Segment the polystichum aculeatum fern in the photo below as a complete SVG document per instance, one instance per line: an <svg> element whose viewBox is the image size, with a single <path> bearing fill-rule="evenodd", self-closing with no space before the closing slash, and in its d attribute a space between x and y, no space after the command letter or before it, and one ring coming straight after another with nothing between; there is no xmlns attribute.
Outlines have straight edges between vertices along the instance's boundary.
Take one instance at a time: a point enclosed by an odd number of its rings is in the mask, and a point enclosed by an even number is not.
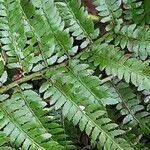
<svg viewBox="0 0 150 150"><path fill-rule="evenodd" d="M150 68L149 64L150 50L150 35L149 20L150 4L148 1L136 0L96 0L90 1L70 0L0 0L0 104L0 150L20 150L63 150L80 149L103 150L150 150L150 102L149 98L150 84Z"/></svg>

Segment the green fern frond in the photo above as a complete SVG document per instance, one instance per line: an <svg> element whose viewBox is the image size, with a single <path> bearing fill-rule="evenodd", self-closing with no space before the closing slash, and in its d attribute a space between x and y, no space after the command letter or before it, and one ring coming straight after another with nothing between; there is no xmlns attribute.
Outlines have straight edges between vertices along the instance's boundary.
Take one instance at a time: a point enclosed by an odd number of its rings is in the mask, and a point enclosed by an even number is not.
<svg viewBox="0 0 150 150"><path fill-rule="evenodd" d="M44 127L36 115L33 111L28 103L32 100L33 101L39 100L41 101L41 105L43 104L41 99L40 98L36 93L32 94L32 98L30 95L30 91L20 91L22 92L17 92L12 95L9 99L9 95L3 94L5 95L1 95L1 99L0 108L1 120L0 118L1 124L0 128L10 139L11 143L15 144L16 147L20 147L23 149L44 149L63 149L63 147L56 142L52 140L52 136Z"/></svg>
<svg viewBox="0 0 150 150"><path fill-rule="evenodd" d="M76 94L79 94L82 99L86 99L85 98L91 103L97 103L101 105L102 107L104 104L104 99L108 97L106 92L104 88L100 87L101 82L99 78L95 76L91 75L95 72L93 70L89 68L89 65L85 64L79 64L79 62L78 60L74 60L69 62L69 66L65 66L60 68L57 70L52 70L51 73L54 74L55 74L54 79L60 77L58 78L62 78L63 85L64 84L72 84L72 91L74 90ZM40 88L40 93L45 92L44 97L45 98L49 97L51 93L47 88L50 86L48 81L46 82L44 82L42 86Z"/></svg>
<svg viewBox="0 0 150 150"><path fill-rule="evenodd" d="M122 14L122 11L120 7L121 5L121 0L94 0L94 4L95 4L97 11L98 9L99 15L100 16L102 17L101 21L102 23L111 22L114 24L115 24L116 20L120 18Z"/></svg>
<svg viewBox="0 0 150 150"><path fill-rule="evenodd" d="M23 49L25 46L26 37L25 34L23 24L23 18L21 14L21 9L18 0L14 1L6 0L1 0L0 3L0 13L1 11L0 20L0 40L2 47L3 53L6 53L6 57L7 63L9 68L20 68L24 70L23 60L25 57L24 52L23 54Z"/></svg>
<svg viewBox="0 0 150 150"><path fill-rule="evenodd" d="M31 90L32 86L31 86L27 84L22 84L24 85L21 85L22 90L27 89L24 92L24 94L27 98L29 100L28 103L29 106L37 117L40 122L40 123L47 131L48 132L52 135L52 139L56 141L60 144L64 146L65 146L66 149L75 149L75 146L74 146L72 141L69 140L68 135L66 135L64 130L62 126L60 125L61 124L60 119L58 120L54 114L52 112L53 108L48 108L46 102L42 101L41 97L40 99L38 95L38 94ZM60 124L58 123L60 122Z"/></svg>
<svg viewBox="0 0 150 150"><path fill-rule="evenodd" d="M24 11L26 11L22 9L22 13L25 19L24 22L24 26L26 33L27 38L28 38L26 46L24 49L27 55L27 59L28 58L26 63L29 63L30 65L29 71L31 71L35 72L40 70L46 67L50 64L49 59L50 61L53 57L53 61L51 61L51 64L55 63L58 57L54 51L55 47L54 39L50 36L50 30L44 25L46 25L43 19L37 16L37 20L34 20L36 25L34 28L34 26L31 21L31 24L27 17L28 14L25 14ZM46 30L42 30L43 27ZM49 41L47 40L45 39L49 39ZM33 9L32 6L31 8ZM42 39L41 37L42 35Z"/></svg>
<svg viewBox="0 0 150 150"><path fill-rule="evenodd" d="M129 58L124 56L122 52L121 52L119 48L112 46L114 45L109 45L105 43L105 44L98 45L93 47L93 50L89 52L85 52L81 57L81 59L86 59L88 58L90 62L94 62L94 66L99 66L101 70L105 69L106 73L109 75L118 76L119 80L123 79L128 83L132 83L141 90L146 89L150 89L150 76L149 71L150 73L150 68L148 65L148 63L144 63L134 58Z"/></svg>
<svg viewBox="0 0 150 150"><path fill-rule="evenodd" d="M99 32L98 28L96 31L94 28L94 24L90 18L89 19L88 12L84 9L83 5L81 8L81 2L78 0L65 0L63 3L61 2L56 3L62 17L66 23L69 30L72 34L72 36L76 37L77 40L84 40L80 47L82 48L86 47L89 43L93 43L93 39L94 39L98 36Z"/></svg>
<svg viewBox="0 0 150 150"><path fill-rule="evenodd" d="M55 93L52 96L50 102L50 104L55 104L55 108L57 109L63 106L63 115L67 117L70 121L72 120L74 125L80 124L79 125L79 126L82 132L84 129L89 136L90 134L93 140L97 140L99 138L101 145L105 147L105 149L110 146L111 147L109 148L114 147L117 149L132 149L126 142L124 139L120 138L115 140L114 137L119 135L120 134L125 133L121 130L115 130L115 127L116 129L117 125L110 123L111 120L107 118L102 118L98 120L96 120L98 118L105 113L101 110L90 110L94 113L85 114L86 110L83 111L84 106L75 103L75 98L72 98L75 96L69 97L72 94L67 92L69 91L61 91L65 89L64 88L68 90L66 86L63 85L63 87L61 86L55 85L58 87L54 88L53 88ZM111 133L111 130L110 133L106 133L111 129L114 129ZM119 139L119 143L115 142ZM103 125L104 129L100 126ZM86 108L87 110L88 108L88 106L87 105ZM60 97L59 98L59 99L56 98ZM89 108L90 109L92 109L93 108ZM97 123L98 121L99 125ZM106 126L104 124L106 123ZM109 124L107 124L108 123L109 121ZM95 120L94 119L95 116Z"/></svg>
<svg viewBox="0 0 150 150"><path fill-rule="evenodd" d="M128 21L130 23L134 23L141 24L141 21L142 23L144 17L144 13L143 2L141 0L137 1L138 0L123 0L123 7L125 10L123 11L124 17L124 19Z"/></svg>
<svg viewBox="0 0 150 150"><path fill-rule="evenodd" d="M18 149L29 150L59 150L84 149L107 150L149 150L150 121L150 66L149 62L150 50L150 32L148 22L149 9L147 0L107 0L20 0L0 0L0 150ZM94 22L90 16L89 12L93 12L100 20ZM71 124L77 131L77 138L72 138L74 130L69 128ZM101 36L100 31L102 32L103 36ZM71 129L73 131L68 134Z"/></svg>
<svg viewBox="0 0 150 150"><path fill-rule="evenodd" d="M137 127L137 125L139 125L141 129L141 131L148 135L150 134L150 123L149 121L150 113L146 111L145 107L142 104L140 98L138 98L131 88L130 88L128 84L122 82L115 84L112 82L107 84L111 86L108 87L113 87L109 90L113 90L114 91L109 91L114 93L115 97L115 99L117 95L119 103L116 107L118 111L119 110L121 114L122 117L123 115L123 121L122 119L123 124L133 128Z"/></svg>
<svg viewBox="0 0 150 150"><path fill-rule="evenodd" d="M0 132L0 149L3 150L15 150L15 148L11 147L11 145L8 137L6 137L6 135L2 132Z"/></svg>
<svg viewBox="0 0 150 150"><path fill-rule="evenodd" d="M69 121L72 121L75 126L78 124L80 128L81 131L85 131L88 136L91 136L92 140L97 141L97 140L100 142L101 146L104 146L104 149L111 149L112 147L116 149L132 149L130 145L124 139L120 137L120 139L118 136L123 134L124 132L125 131L119 129L117 124L112 123L110 119L106 117L106 112L103 108L99 103L95 103L95 104L91 101L90 103L89 99L90 95L85 91L85 93L82 93L82 90L78 84L76 82L76 89L74 86L74 78L69 78L68 76L64 76L61 74L63 71L62 69L58 74L54 71L47 72L47 78L46 76L48 82L44 83L41 88L41 92L44 92L44 96L47 96L44 98L50 98L50 105L54 105L55 109L57 110L61 108L62 106L62 112L64 116L68 118ZM82 68L81 65L74 66L75 70L79 69L81 73L84 74L84 70L80 70L81 69L82 69ZM81 68L77 68L77 67L81 67Z"/></svg>
<svg viewBox="0 0 150 150"><path fill-rule="evenodd" d="M43 48L48 51L47 52L46 54L55 54L53 58L50 58L46 60L48 65L50 65L56 62L59 57L61 59L57 61L62 61L71 55L74 55L77 51L77 47L73 47L73 38L69 36L69 35L65 29L64 26L64 22L62 21L58 11L53 0L46 1L40 1L42 0L34 1L35 0L27 2L23 1L22 0L22 5L24 12L26 15L30 24L34 30L39 39L41 39L41 43L42 42L44 46ZM30 10L27 9L30 8Z"/></svg>
<svg viewBox="0 0 150 150"><path fill-rule="evenodd" d="M139 56L140 56L140 59L145 60L150 54L150 41L149 43L150 37L150 31L149 29L144 27L145 26L138 26L135 24L131 24L133 25L128 25L124 26L119 29L118 28L114 29L115 33L114 37L115 39L115 45L120 45L122 49L127 48L130 52L134 52L136 57Z"/></svg>

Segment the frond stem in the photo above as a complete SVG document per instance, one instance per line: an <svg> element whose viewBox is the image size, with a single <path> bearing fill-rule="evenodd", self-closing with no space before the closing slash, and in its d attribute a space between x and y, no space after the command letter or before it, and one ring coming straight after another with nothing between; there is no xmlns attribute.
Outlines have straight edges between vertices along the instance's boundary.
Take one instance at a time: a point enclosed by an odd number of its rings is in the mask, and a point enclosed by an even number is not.
<svg viewBox="0 0 150 150"><path fill-rule="evenodd" d="M54 68L58 68L62 66L65 66L68 62L71 59L67 59L67 60L59 64L54 65L39 71L25 76L20 79L13 82L7 85L0 88L0 94L4 93L13 88L19 85L20 84L27 82L34 79L36 80L38 78L43 76L43 74L45 74L49 69ZM74 56L73 55L72 59L76 59L80 57L83 53L84 52L89 50L89 48L90 48L97 43L100 43L105 40L105 39L108 35L109 34L105 34L105 35L96 40L93 44L89 45L88 47L84 49L80 52Z"/></svg>

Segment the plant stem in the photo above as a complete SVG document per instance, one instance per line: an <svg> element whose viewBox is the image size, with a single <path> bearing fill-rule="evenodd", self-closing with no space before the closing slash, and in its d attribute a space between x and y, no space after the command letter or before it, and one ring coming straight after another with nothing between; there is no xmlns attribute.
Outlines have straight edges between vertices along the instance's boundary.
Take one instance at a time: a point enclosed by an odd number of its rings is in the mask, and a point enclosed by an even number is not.
<svg viewBox="0 0 150 150"><path fill-rule="evenodd" d="M21 78L21 79L15 81L7 85L2 87L1 89L0 87L0 94L2 94L15 87L18 86L18 85L29 81L43 76L49 69L59 68L59 67L67 65L67 64L69 60L69 59L65 61L60 64L57 64L53 66L49 66L49 68L46 68L37 72L31 74ZM108 35L106 33L105 35L98 39L86 48L84 49L80 52L74 56L73 55L72 59L76 59L80 57L84 52L89 50L91 48L92 50L92 48L95 44L100 43L105 40L105 39Z"/></svg>
<svg viewBox="0 0 150 150"><path fill-rule="evenodd" d="M102 84L103 84L112 80L114 76L109 76L101 80Z"/></svg>

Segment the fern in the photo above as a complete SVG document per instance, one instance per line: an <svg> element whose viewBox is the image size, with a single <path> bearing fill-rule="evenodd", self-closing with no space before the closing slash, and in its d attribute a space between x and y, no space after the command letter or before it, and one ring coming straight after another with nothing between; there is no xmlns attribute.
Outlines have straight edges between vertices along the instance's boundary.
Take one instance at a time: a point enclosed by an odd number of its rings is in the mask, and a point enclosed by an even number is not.
<svg viewBox="0 0 150 150"><path fill-rule="evenodd" d="M118 111L119 110L121 114L121 116L124 116L122 121L124 125L128 125L129 127L133 127L135 128L139 123L139 125L145 134L149 133L150 129L149 123L148 119L150 114L148 113L150 112L145 111L145 107L142 104L142 103L139 98L135 95L133 91L129 86L129 85L122 82L121 82L117 84L117 85L113 83L107 84L109 85L107 86L112 88L109 88L111 93L113 92L114 94L111 96L114 97L115 95L115 98L118 97L118 103L116 107ZM129 94L126 94L127 93Z"/></svg>
<svg viewBox="0 0 150 150"><path fill-rule="evenodd" d="M82 43L80 47L83 48L85 48L89 43L93 43L93 40L97 37L99 33L98 29L96 30L94 30L94 25L91 19L89 18L88 13L87 11L84 11L84 7L81 7L79 0L75 0L69 1L71 0L65 0L64 3L60 2L57 3L58 8L62 15L61 15L66 23L69 29L69 30L72 34L72 36L76 37L77 40L81 40L85 39L83 43ZM79 13L74 13L77 12Z"/></svg>
<svg viewBox="0 0 150 150"><path fill-rule="evenodd" d="M149 47L149 21L148 17L149 11L148 2L139 0L95 0L93 1L77 0L0 0L0 149L45 150L69 150L74 149L113 150L148 150L150 130L149 114L150 106L149 101L150 79L150 71L149 60L150 54ZM91 8L94 9L95 15L91 14Z"/></svg>
<svg viewBox="0 0 150 150"><path fill-rule="evenodd" d="M38 8L40 8L42 5L41 13L43 13L47 22L49 26L50 32L52 32L54 37L53 37L55 41L56 47L58 44L58 49L63 50L59 53L63 53L62 52L67 55L68 54L73 54L74 50L73 48L72 50L73 39L71 38L69 38L69 33L68 35L64 29L64 23L65 22L61 21L61 17L60 17L53 0L49 2L48 1L42 2L43 1L39 1L39 5L37 7L36 5L33 7ZM50 10L55 13L53 14L51 14L51 13L47 11ZM54 21L57 20L57 22ZM52 9L54 10L51 10ZM55 17L57 18L54 18Z"/></svg>
<svg viewBox="0 0 150 150"><path fill-rule="evenodd" d="M28 103L34 103L34 104L34 108L36 105L40 105L40 107L44 106L45 104L35 92L34 92L26 90L25 91L16 92L13 96L9 98L9 95L1 95L1 129L6 135L6 136L10 137L11 143L15 143L16 147L20 147L20 146L24 149L32 148L39 149L46 149L44 148L53 149L57 149L57 148L61 149L64 148L51 139L49 142L45 142L52 137L52 136L43 125L39 118L38 117L34 112L30 106L31 105L33 105ZM32 97L30 97L31 93L32 92Z"/></svg>
<svg viewBox="0 0 150 150"><path fill-rule="evenodd" d="M53 109L54 108L47 108L47 104L44 102L39 98L38 104L36 99L36 101L34 100L32 100L29 104L32 110L38 118L41 123L46 129L48 132L52 134L52 139L58 142L62 145L66 147L71 149L75 148L75 145L74 147L73 142L68 139L68 135L66 135L64 129L62 127L60 120L60 118L55 118L58 117L53 114L55 113L52 113ZM33 97L34 95L39 97L35 92L33 92L30 85L22 85L23 90L24 88L28 91L24 91L25 95L30 99L30 95L31 96Z"/></svg>
<svg viewBox="0 0 150 150"><path fill-rule="evenodd" d="M111 75L118 76L119 80L123 79L128 83L131 81L133 84L139 88L139 90L148 89L150 89L149 74L149 69L150 69L147 63L143 63L140 61L134 58L130 58L123 56L121 51L119 51L119 48L116 48L112 45L103 44L93 47L93 53L89 52L85 52L81 57L81 59L83 59L88 58L90 62L94 62L94 65L100 67L101 70L106 69L106 73L109 75Z"/></svg>
<svg viewBox="0 0 150 150"><path fill-rule="evenodd" d="M124 18L130 23L134 23L141 24L141 22L144 16L144 9L142 3L142 1L130 0L123 0L123 6L125 10L124 13Z"/></svg>
<svg viewBox="0 0 150 150"><path fill-rule="evenodd" d="M124 26L120 29L116 28L114 36L115 40L115 45L120 45L122 49L127 48L130 52L134 52L136 57L138 56L143 60L144 60L150 55L149 48L149 38L150 32L148 28L147 29L142 26L138 26L135 24L131 24L133 25L128 25Z"/></svg>
<svg viewBox="0 0 150 150"><path fill-rule="evenodd" d="M8 66L11 68L19 68L23 69L24 67L23 63L24 64L23 60L25 57L25 56L22 50L25 46L26 36L25 38L25 33L23 25L23 18L20 11L21 7L20 9L19 1L11 1L8 0L4 1L0 1L0 8L1 14L0 21L1 19L0 34L1 38L0 40L2 44L2 49L7 56L8 56L7 58Z"/></svg>
<svg viewBox="0 0 150 150"><path fill-rule="evenodd" d="M111 21L113 23L115 23L116 19L119 19L122 13L122 10L120 8L121 4L121 0L94 0L94 4L98 7L95 8L98 10L100 16L102 17L101 22L103 23Z"/></svg>
<svg viewBox="0 0 150 150"><path fill-rule="evenodd" d="M85 101L81 96L80 94L72 92L75 91L71 84L65 83L62 84L60 78L55 73L55 75L52 80L47 79L49 83L50 81L49 87L45 88L45 93L49 93L48 97L51 97L50 104L55 106L56 111L57 110L61 107L62 107L62 112L64 116L66 116L69 121L73 120L72 121L74 125L80 124L79 125L79 126L82 132L84 129L87 134L87 135L91 135L92 140L97 140L98 138L101 144L103 147L108 148L114 147L116 149L122 149L123 146L125 150L126 149L132 149L128 143L122 138L115 139L117 136L124 133L125 132L117 128L117 124L111 123L111 121L109 118L105 117L105 111L98 108L101 108L101 106L97 104L96 105L91 103L87 100L85 98ZM49 73L48 71L47 75L48 77L53 73ZM84 101L79 101L79 99L82 99ZM119 143L117 143L117 140L119 140ZM110 130L113 129L113 131Z"/></svg>

